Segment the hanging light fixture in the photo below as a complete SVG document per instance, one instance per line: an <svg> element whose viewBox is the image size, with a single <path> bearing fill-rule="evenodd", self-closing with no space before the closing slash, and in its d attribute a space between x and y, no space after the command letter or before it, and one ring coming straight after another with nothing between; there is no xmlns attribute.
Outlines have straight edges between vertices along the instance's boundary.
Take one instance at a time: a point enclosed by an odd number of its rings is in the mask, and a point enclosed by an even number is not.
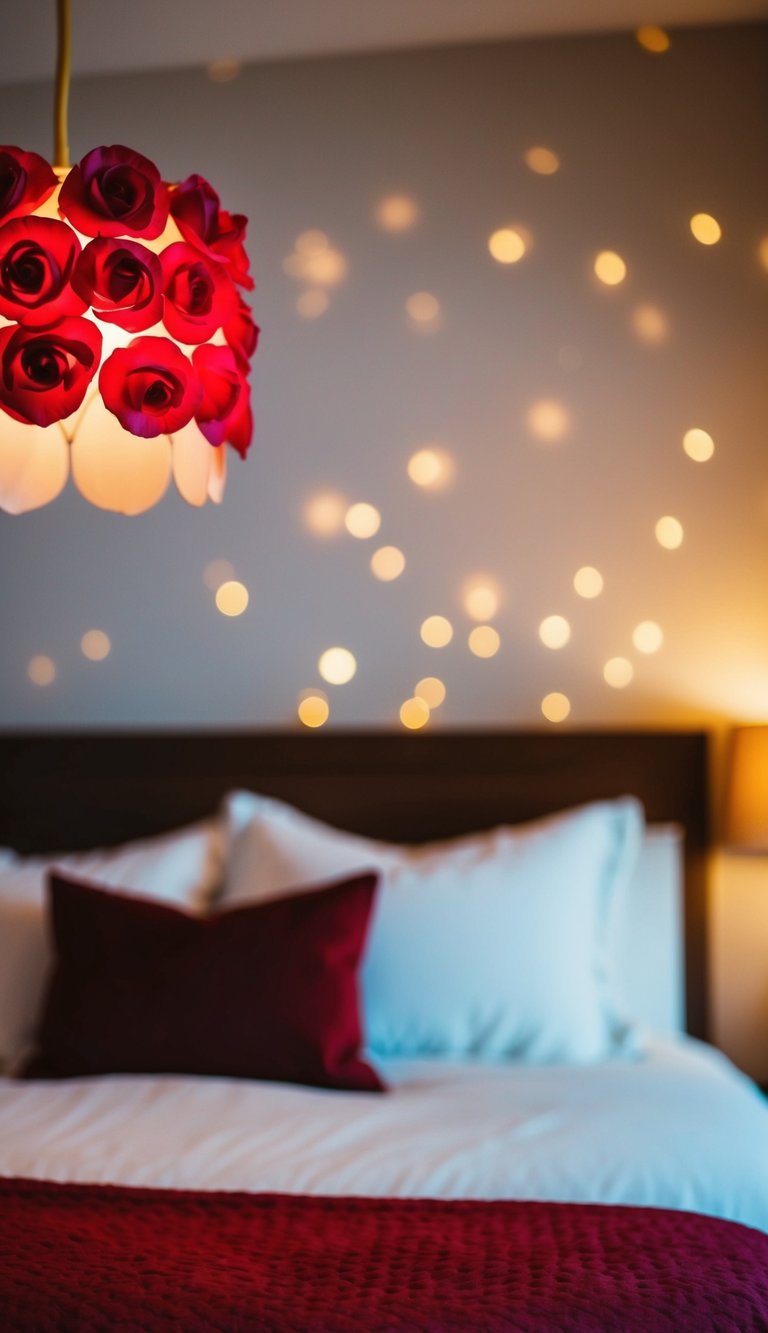
<svg viewBox="0 0 768 1333"><path fill-rule="evenodd" d="M163 496L172 475L181 494L192 506L222 499L226 476L226 445L246 456L252 433L248 372L259 334L241 291L254 288L244 247L246 218L223 210L213 187L199 174L169 186L149 159L122 145L96 147L70 167L67 134L71 31L70 0L57 0L58 46L55 108L55 164L15 147L0 147L0 508L16 514L48 504L64 489L70 470L80 494L100 508L134 515L148 509Z"/></svg>

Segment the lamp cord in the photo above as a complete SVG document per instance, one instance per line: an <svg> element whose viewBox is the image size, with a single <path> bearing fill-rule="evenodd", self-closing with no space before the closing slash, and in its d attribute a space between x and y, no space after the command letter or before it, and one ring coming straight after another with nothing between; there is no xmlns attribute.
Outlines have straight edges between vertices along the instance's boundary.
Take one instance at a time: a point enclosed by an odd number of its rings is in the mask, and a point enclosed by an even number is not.
<svg viewBox="0 0 768 1333"><path fill-rule="evenodd" d="M66 168L70 166L68 131L68 108L71 65L71 0L57 0L57 53L54 110L54 166Z"/></svg>

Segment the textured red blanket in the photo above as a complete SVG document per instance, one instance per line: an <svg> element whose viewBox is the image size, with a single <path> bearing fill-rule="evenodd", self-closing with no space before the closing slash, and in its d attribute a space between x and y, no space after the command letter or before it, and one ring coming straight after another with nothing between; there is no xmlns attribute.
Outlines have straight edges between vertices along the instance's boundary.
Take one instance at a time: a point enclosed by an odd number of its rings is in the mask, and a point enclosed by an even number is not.
<svg viewBox="0 0 768 1333"><path fill-rule="evenodd" d="M161 1191L0 1180L0 1327L37 1333L120 1333L138 1330L335 1333L345 1330L514 1331L521 1333L761 1333L768 1329L768 1236L736 1224L669 1210L539 1203L495 1203L354 1199Z"/></svg>

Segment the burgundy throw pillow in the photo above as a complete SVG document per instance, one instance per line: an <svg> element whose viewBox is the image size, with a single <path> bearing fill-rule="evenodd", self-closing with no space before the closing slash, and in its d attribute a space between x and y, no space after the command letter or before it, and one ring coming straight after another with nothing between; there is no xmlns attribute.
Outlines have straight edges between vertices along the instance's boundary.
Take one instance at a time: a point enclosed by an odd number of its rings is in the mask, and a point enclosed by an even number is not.
<svg viewBox="0 0 768 1333"><path fill-rule="evenodd" d="M49 886L55 962L39 1028L37 1053L25 1072L27 1077L61 1077L115 1073L175 1073L289 1081L336 1089L383 1091L376 1072L360 1057L361 1033L357 979L377 878L371 873L288 897L199 917L159 903L108 891L53 872Z"/></svg>

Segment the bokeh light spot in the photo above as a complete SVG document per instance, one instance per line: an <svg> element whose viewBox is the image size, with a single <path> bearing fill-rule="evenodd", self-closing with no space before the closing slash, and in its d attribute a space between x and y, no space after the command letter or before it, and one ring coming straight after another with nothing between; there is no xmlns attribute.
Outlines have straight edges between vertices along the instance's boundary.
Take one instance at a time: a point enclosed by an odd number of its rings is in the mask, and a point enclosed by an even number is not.
<svg viewBox="0 0 768 1333"><path fill-rule="evenodd" d="M659 54L666 52L670 46L670 38L666 31L657 25L642 25L636 31L635 36L638 43L643 49L650 53Z"/></svg>
<svg viewBox="0 0 768 1333"><path fill-rule="evenodd" d="M473 580L465 586L463 597L463 603L465 611L470 618L477 621L486 621L492 619L496 616L499 606L499 594L497 588L485 580Z"/></svg>
<svg viewBox="0 0 768 1333"><path fill-rule="evenodd" d="M406 302L406 312L413 325L424 331L428 331L437 327L440 319L441 309L438 299L430 293L424 292L418 292L411 295Z"/></svg>
<svg viewBox="0 0 768 1333"><path fill-rule="evenodd" d="M569 426L569 418L568 413L562 404L554 400L539 400L532 404L527 413L527 423L530 431L538 439L545 442L554 442L560 439L567 433Z"/></svg>
<svg viewBox="0 0 768 1333"><path fill-rule="evenodd" d="M525 255L527 247L525 240L520 231L515 228L503 228L495 231L488 240L488 248L493 258L498 262L504 264L512 264L517 262Z"/></svg>
<svg viewBox="0 0 768 1333"><path fill-rule="evenodd" d="M545 618L540 624L538 633L542 643L549 648L554 650L559 649L567 644L571 636L571 630L569 622L562 615L552 615Z"/></svg>
<svg viewBox="0 0 768 1333"><path fill-rule="evenodd" d="M610 659L605 663L603 670L604 681L613 688L622 689L629 685L634 675L634 669L631 662L624 657L618 656Z"/></svg>
<svg viewBox="0 0 768 1333"><path fill-rule="evenodd" d="M325 724L330 714L329 704L325 695L316 691L311 691L304 694L300 699L297 710L299 720L306 726L310 728L318 728Z"/></svg>
<svg viewBox="0 0 768 1333"><path fill-rule="evenodd" d="M604 585L603 575L594 567L590 566L583 566L574 574L573 585L577 594L586 599L592 599L597 597L602 593Z"/></svg>
<svg viewBox="0 0 768 1333"><path fill-rule="evenodd" d="M668 320L663 311L651 304L638 305L632 313L631 320L632 327L637 337L642 341L650 345L657 345L663 342L668 338L669 332Z"/></svg>
<svg viewBox="0 0 768 1333"><path fill-rule="evenodd" d="M54 661L46 655L36 655L29 662L27 668L27 674L30 681L37 686L45 687L51 685L56 677L56 667Z"/></svg>
<svg viewBox="0 0 768 1333"><path fill-rule="evenodd" d="M249 603L249 594L245 585L236 580L228 580L220 585L216 592L215 599L216 606L220 613L228 617L237 617L244 613Z"/></svg>
<svg viewBox="0 0 768 1333"><path fill-rule="evenodd" d="M659 519L655 526L655 534L657 542L664 548L670 550L678 549L683 544L684 534L682 523L675 517L667 515Z"/></svg>
<svg viewBox="0 0 768 1333"><path fill-rule="evenodd" d="M594 263L594 271L599 281L608 286L616 286L625 280L627 269L625 261L614 251L606 250L600 252L596 257Z"/></svg>
<svg viewBox="0 0 768 1333"><path fill-rule="evenodd" d="M95 662L104 661L111 651L111 642L109 636L103 631L99 629L92 629L84 633L81 639L81 651L86 658Z"/></svg>
<svg viewBox="0 0 768 1333"><path fill-rule="evenodd" d="M691 217L689 225L694 238L702 245L709 246L716 244L721 239L722 231L720 225L714 217L705 213L699 213Z"/></svg>
<svg viewBox="0 0 768 1333"><path fill-rule="evenodd" d="M448 485L454 474L455 467L452 457L442 448L428 447L417 451L408 460L407 469L409 477L415 484L428 489L440 489Z"/></svg>
<svg viewBox="0 0 768 1333"><path fill-rule="evenodd" d="M685 452L694 462L706 462L713 456L715 449L714 441L709 433L700 428L690 428L683 437L683 447Z"/></svg>
<svg viewBox="0 0 768 1333"><path fill-rule="evenodd" d="M418 730L422 728L428 723L430 716L430 709L423 698L414 696L403 703L400 709L400 719L404 727L410 730Z"/></svg>
<svg viewBox="0 0 768 1333"><path fill-rule="evenodd" d="M385 230L396 233L409 230L419 221L419 210L414 200L407 195L393 194L382 199L375 208L375 217L378 225Z"/></svg>
<svg viewBox="0 0 768 1333"><path fill-rule="evenodd" d="M663 631L657 623L652 621L643 621L636 626L632 635L633 644L638 651L648 655L656 653L661 648L663 641Z"/></svg>
<svg viewBox="0 0 768 1333"><path fill-rule="evenodd" d="M446 687L441 679L434 677L425 677L418 682L414 691L414 695L424 700L429 709L434 709L438 707L444 702L446 695Z"/></svg>
<svg viewBox="0 0 768 1333"><path fill-rule="evenodd" d="M541 703L541 712L548 721L555 723L563 722L568 716L571 710L571 705L567 696L559 692L551 692L545 696Z"/></svg>
<svg viewBox="0 0 768 1333"><path fill-rule="evenodd" d="M430 647L439 648L446 646L451 640L453 636L453 627L448 619L440 615L434 615L425 619L420 628L420 634L424 643Z"/></svg>
<svg viewBox="0 0 768 1333"><path fill-rule="evenodd" d="M403 572L406 562L404 554L399 548L392 546L384 546L376 550L371 557L370 566L373 575L381 581L391 581L397 579Z"/></svg>
<svg viewBox="0 0 768 1333"><path fill-rule="evenodd" d="M236 570L229 560L219 558L211 561L206 565L203 574L203 583L214 592L222 583L233 578Z"/></svg>
<svg viewBox="0 0 768 1333"><path fill-rule="evenodd" d="M471 652L476 656L482 658L491 658L498 653L500 646L500 635L494 627L487 625L480 625L473 628L468 637L468 644Z"/></svg>
<svg viewBox="0 0 768 1333"><path fill-rule="evenodd" d="M331 684L340 685L348 683L355 675L357 668L357 662L351 651L343 647L335 646L324 651L321 655L318 662L318 670L323 679Z"/></svg>
<svg viewBox="0 0 768 1333"><path fill-rule="evenodd" d="M306 501L303 510L304 522L311 532L320 537L330 537L339 533L343 528L347 502L340 494L330 491L318 492Z"/></svg>
<svg viewBox="0 0 768 1333"><path fill-rule="evenodd" d="M375 506L366 502L358 502L351 505L346 511L344 522L348 532L353 536L359 539L367 539L375 535L381 525L381 514Z"/></svg>
<svg viewBox="0 0 768 1333"><path fill-rule="evenodd" d="M326 292L318 288L310 288L299 296L296 301L296 310L302 318L311 320L319 317L327 311L329 304L329 298Z"/></svg>
<svg viewBox="0 0 768 1333"><path fill-rule="evenodd" d="M207 70L208 77L212 83L221 84L231 82L237 78L242 71L242 64L239 60L231 58L221 58L213 61L208 65Z"/></svg>
<svg viewBox="0 0 768 1333"><path fill-rule="evenodd" d="M560 161L558 155L550 149L540 146L535 146L526 151L524 158L525 162L529 169L537 174L550 175L556 173L560 166Z"/></svg>

